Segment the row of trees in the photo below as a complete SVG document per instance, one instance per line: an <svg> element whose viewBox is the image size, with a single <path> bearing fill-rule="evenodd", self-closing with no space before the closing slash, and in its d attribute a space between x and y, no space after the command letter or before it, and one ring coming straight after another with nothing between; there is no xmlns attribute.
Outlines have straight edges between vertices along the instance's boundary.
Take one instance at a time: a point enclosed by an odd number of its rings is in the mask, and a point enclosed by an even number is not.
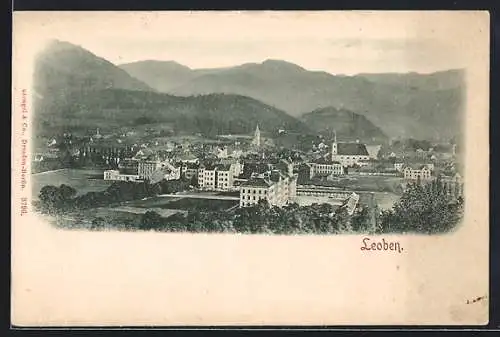
<svg viewBox="0 0 500 337"><path fill-rule="evenodd" d="M460 221L463 215L463 199L449 194L439 179L429 184L416 183L409 185L398 202L394 205L393 209L381 212L359 205L353 215L348 215L345 208L326 204L315 204L308 206L300 206L294 203L281 207L271 206L264 200L251 207L237 208L231 211L202 211L194 209L165 218L152 211L143 214L138 221L127 223L126 229L184 232L219 232L242 233L295 234L373 233L423 233L430 234L447 232L455 227ZM163 181L157 184L122 182L115 182L103 192L90 192L84 195L76 196L76 191L68 185L54 186L45 186L39 193L39 209L45 213L54 214L105 206L126 201L140 199L163 193L174 193L188 188L189 182L182 180L175 181ZM97 217L92 224L93 228L102 228L105 221Z"/></svg>
<svg viewBox="0 0 500 337"><path fill-rule="evenodd" d="M51 214L55 214L79 210L105 206L126 201L136 200L154 196L161 194L168 194L186 190L189 186L189 181L181 180L164 180L155 184L150 184L147 182L133 182L119 181L112 183L106 190L99 192L89 192L85 194L77 196L77 191L73 188L63 184L59 186L48 185L43 187L40 191L38 196L39 202L37 206L41 212Z"/></svg>
<svg viewBox="0 0 500 337"><path fill-rule="evenodd" d="M270 207L264 200L251 207L237 208L233 212L221 211L202 212L195 210L191 210L187 214L179 213L164 219L157 212L149 211L142 215L136 223L116 224L129 229L142 230L153 230L167 232L188 232L262 234L280 234L285 235L308 234L327 234L361 232L369 232L374 229L370 222L368 208L360 207L353 216L348 215L345 208L337 208L329 204L314 204L310 206L300 206L294 203L281 207ZM103 219L98 219L93 224L95 229L99 228L99 224L103 225Z"/></svg>

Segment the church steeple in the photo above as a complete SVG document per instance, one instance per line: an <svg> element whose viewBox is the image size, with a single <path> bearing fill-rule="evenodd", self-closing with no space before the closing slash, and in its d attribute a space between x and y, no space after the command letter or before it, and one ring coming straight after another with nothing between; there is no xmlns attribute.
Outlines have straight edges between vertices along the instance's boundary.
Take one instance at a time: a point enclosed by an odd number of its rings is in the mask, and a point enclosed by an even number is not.
<svg viewBox="0 0 500 337"><path fill-rule="evenodd" d="M260 136L260 132L259 125L257 124L254 135L254 137L252 142L254 146L260 147L261 141Z"/></svg>
<svg viewBox="0 0 500 337"><path fill-rule="evenodd" d="M336 160L334 158L335 155L336 157L338 149L337 144L337 139L336 130L334 130L334 140L332 146L332 160Z"/></svg>

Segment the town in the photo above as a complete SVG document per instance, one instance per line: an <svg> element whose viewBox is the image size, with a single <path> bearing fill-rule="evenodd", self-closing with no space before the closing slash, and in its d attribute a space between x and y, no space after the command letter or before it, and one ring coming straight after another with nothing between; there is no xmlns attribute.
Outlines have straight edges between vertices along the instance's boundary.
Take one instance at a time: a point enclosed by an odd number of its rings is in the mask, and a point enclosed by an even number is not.
<svg viewBox="0 0 500 337"><path fill-rule="evenodd" d="M163 193L131 203L125 202L114 208L118 211L136 213L154 212L165 218L200 207L206 211L254 207L263 202L272 207L284 207L292 204L307 207L328 203L333 209L344 208L350 217L364 210L370 230L375 231L377 226L376 217L385 210L390 210L410 185L428 185L439 180L446 194L452 198L461 198L463 194L463 184L460 166L460 148L454 143L432 143L428 141L406 140L395 140L387 144L372 144L356 141L343 141L337 138L335 130L329 138L319 134L309 142L296 141L300 136L289 134L283 129L276 130L275 134L262 134L257 124L252 135L223 135L210 139L202 137L180 137L160 135L153 130L138 136L133 130L120 134L103 132L98 128L88 135L79 137L68 133L47 140L45 151L34 154L32 170L40 172L62 169L92 168L95 174L81 178L94 182L102 180L101 188L105 188L114 182L157 184L164 182L184 182L182 189L169 193ZM282 138L296 139L292 146L285 147L275 144ZM178 208L181 199L189 202Z"/></svg>

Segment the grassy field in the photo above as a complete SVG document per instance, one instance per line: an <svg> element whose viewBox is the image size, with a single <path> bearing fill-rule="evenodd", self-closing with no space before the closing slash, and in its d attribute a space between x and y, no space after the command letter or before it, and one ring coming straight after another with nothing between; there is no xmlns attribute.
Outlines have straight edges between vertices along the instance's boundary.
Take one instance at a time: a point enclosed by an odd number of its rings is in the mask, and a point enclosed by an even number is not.
<svg viewBox="0 0 500 337"><path fill-rule="evenodd" d="M240 196L240 192L238 191L222 191L224 192L220 192L216 193L216 195L223 196L233 196L238 197Z"/></svg>
<svg viewBox="0 0 500 337"><path fill-rule="evenodd" d="M339 177L332 181L325 181L319 182L313 181L314 184L321 185L340 187L344 187L351 190L361 190L379 192L386 192L401 193L401 188L400 186L404 179L400 177L374 176L348 176L346 177Z"/></svg>
<svg viewBox="0 0 500 337"><path fill-rule="evenodd" d="M76 189L78 196L89 192L95 192L102 191L112 184L112 182L101 179L96 179L96 177L104 175L102 170L80 169L62 169L57 171L44 172L31 175L32 189L33 196L36 198L42 187L48 185L53 185L58 186L62 184L66 184Z"/></svg>
<svg viewBox="0 0 500 337"><path fill-rule="evenodd" d="M122 203L122 206L143 209L152 209L187 210L185 211L192 210L206 211L213 210L223 210L228 209L238 204L238 201L228 200L203 199L185 197L154 197L143 200L136 200L124 203Z"/></svg>
<svg viewBox="0 0 500 337"><path fill-rule="evenodd" d="M380 209L387 210L392 208L393 204L399 200L400 196L396 194L388 192L375 192L374 195L375 201L379 207Z"/></svg>
<svg viewBox="0 0 500 337"><path fill-rule="evenodd" d="M179 200L171 202L161 207L162 208L185 210L210 211L218 211L228 209L238 204L238 201L228 200L217 200L189 198L184 198Z"/></svg>
<svg viewBox="0 0 500 337"><path fill-rule="evenodd" d="M182 198L168 197L151 197L153 198L149 198L141 200L135 200L122 203L123 206L126 206L142 208L168 208L166 207L162 207L168 205L170 202L175 201L180 199Z"/></svg>

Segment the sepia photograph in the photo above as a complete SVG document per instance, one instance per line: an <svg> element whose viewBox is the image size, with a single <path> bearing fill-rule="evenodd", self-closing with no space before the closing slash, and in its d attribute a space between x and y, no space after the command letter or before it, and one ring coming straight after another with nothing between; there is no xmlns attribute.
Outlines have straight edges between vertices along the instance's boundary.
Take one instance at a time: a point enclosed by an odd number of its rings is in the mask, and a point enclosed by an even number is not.
<svg viewBox="0 0 500 337"><path fill-rule="evenodd" d="M410 324L487 324L488 268L488 102L489 18L486 12L199 12L14 12L13 115L13 209L13 312L20 325L123 325ZM340 294L345 291L353 297L349 305ZM424 305L429 300L447 304ZM458 279L463 272L476 274ZM457 263L469 269L448 266ZM447 286L453 276L457 284ZM442 299L431 298L440 292Z"/></svg>

